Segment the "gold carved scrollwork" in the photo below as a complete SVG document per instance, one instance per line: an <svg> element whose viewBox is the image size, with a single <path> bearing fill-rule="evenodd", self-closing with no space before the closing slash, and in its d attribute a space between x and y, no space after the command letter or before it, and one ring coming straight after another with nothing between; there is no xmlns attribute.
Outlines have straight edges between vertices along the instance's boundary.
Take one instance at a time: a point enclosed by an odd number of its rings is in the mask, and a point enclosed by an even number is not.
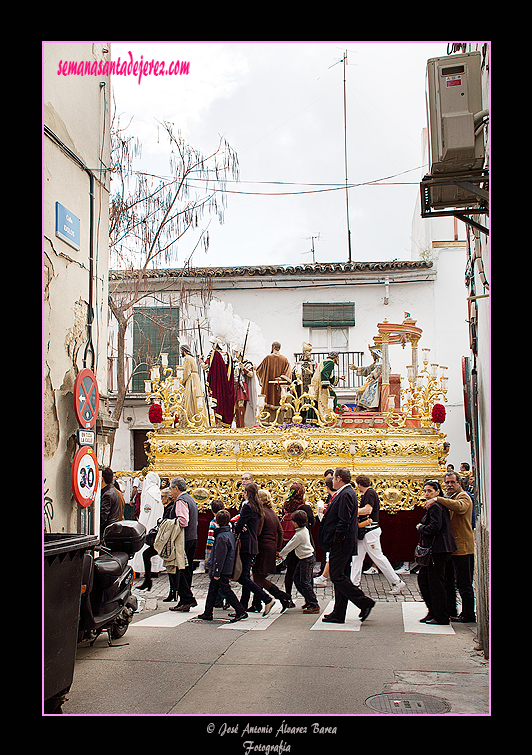
<svg viewBox="0 0 532 755"><path fill-rule="evenodd" d="M210 502L214 499L221 499L227 508L239 509L242 498L241 475L211 475L208 479L203 475L185 475L189 491L197 501L199 512L210 512ZM423 482L428 475L418 477L386 478L370 477L379 497L382 510L390 514L413 509L422 502ZM282 476L253 474L253 479L260 487L268 490L272 498L272 505L276 513L280 514L292 482L300 482L305 488L306 500L316 512L316 502L328 494L322 476L316 477L295 473ZM177 469L167 477L162 476L163 486L169 484L171 477L181 474ZM117 476L130 476L135 473L119 472ZM439 477L443 480L443 471Z"/></svg>
<svg viewBox="0 0 532 755"><path fill-rule="evenodd" d="M208 510L212 498L221 498L229 508L239 508L242 493L241 476L243 471L250 472L258 485L269 490L276 511L280 512L292 482L297 479L304 485L308 502L314 507L326 494L323 478L324 469L346 466L351 470L353 481L357 474L367 474L378 492L383 510L394 513L411 509L420 503L423 481L428 478L443 479L446 452L444 446L445 435L433 428L360 428L350 429L337 427L308 429L296 427L288 428L164 428L148 433L149 470L157 471L163 480L182 475L187 481L189 490L203 489L203 495L197 498L200 510Z"/></svg>

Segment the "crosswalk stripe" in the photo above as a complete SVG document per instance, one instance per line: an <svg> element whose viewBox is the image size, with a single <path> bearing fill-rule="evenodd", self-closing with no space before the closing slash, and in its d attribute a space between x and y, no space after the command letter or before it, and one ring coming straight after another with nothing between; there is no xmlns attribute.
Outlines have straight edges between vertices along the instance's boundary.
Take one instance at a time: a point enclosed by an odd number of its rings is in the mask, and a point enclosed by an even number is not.
<svg viewBox="0 0 532 755"><path fill-rule="evenodd" d="M264 617L260 614L248 614L248 618L237 622L232 623L228 622L223 624L217 628L222 629L256 630L266 630L281 614L281 605L278 601L273 607L267 617Z"/></svg>
<svg viewBox="0 0 532 755"><path fill-rule="evenodd" d="M441 634L455 634L453 627L449 625L428 625L419 621L427 612L425 603L404 601L401 605L404 633ZM188 612L170 611L163 611L131 624L130 628L174 628L194 618L204 612L205 600L200 598L197 605ZM339 624L323 622L322 617L332 611L334 604L334 598L320 614L309 630L346 631L360 631L362 623L358 617L359 609L351 603L348 604L345 623ZM218 625L217 629L235 629L247 631L262 631L268 629L281 615L281 605L278 601L266 618L260 614L249 614L247 619L232 624L228 621Z"/></svg>
<svg viewBox="0 0 532 755"><path fill-rule="evenodd" d="M192 608L187 612L172 611L168 610L131 624L131 627L141 628L146 627L171 628L175 627L192 619L203 613L205 604L205 599L198 599L198 605ZM219 625L218 629L265 630L281 615L281 604L277 602L266 618L260 614L249 614L248 619L233 623L228 622Z"/></svg>
<svg viewBox="0 0 532 755"><path fill-rule="evenodd" d="M311 630L346 631L360 631L361 622L358 616L360 609L351 603L348 604L345 621L344 624L327 623L322 621L322 617L326 614L331 613L335 602L333 598L329 603L318 619L316 621L310 628Z"/></svg>
<svg viewBox="0 0 532 755"><path fill-rule="evenodd" d="M405 602L400 603L402 607L403 627L405 632L410 633L435 634L455 634L453 627L450 625L428 625L424 623L420 623L420 619L426 615L427 609L425 603L415 602Z"/></svg>
<svg viewBox="0 0 532 755"><path fill-rule="evenodd" d="M143 627L175 627L191 619L196 617L204 611L205 599L198 599L198 605L190 609L190 612L173 611L169 610L158 613L153 616L147 618L131 624L130 627L136 628Z"/></svg>

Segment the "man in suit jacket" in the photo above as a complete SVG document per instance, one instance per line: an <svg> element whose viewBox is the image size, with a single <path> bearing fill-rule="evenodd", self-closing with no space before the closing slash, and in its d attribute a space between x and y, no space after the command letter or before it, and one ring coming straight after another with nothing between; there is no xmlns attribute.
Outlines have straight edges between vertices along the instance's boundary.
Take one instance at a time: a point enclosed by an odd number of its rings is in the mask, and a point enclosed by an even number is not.
<svg viewBox="0 0 532 755"><path fill-rule="evenodd" d="M351 475L346 467L338 467L333 474L333 487L336 492L331 500L320 524L319 535L319 546L329 552L329 576L334 586L335 600L333 611L322 618L323 622L338 623L345 623L345 617L349 600L360 608L360 620L365 621L376 602L365 595L362 590L351 582L350 575L352 556L357 553L358 531L358 500L354 488L350 485Z"/></svg>

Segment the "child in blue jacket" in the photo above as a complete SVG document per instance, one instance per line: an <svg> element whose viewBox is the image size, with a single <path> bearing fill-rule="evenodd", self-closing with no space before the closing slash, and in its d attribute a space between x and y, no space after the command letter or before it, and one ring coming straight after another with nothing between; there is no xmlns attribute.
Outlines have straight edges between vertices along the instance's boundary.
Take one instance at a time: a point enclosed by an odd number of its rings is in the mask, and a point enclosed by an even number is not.
<svg viewBox="0 0 532 755"><path fill-rule="evenodd" d="M210 582L204 612L197 617L208 621L213 620L213 608L219 599L218 592L231 606L235 612L235 616L231 619L231 623L247 618L247 614L238 600L230 585L230 581L233 571L235 559L235 538L229 525L230 515L229 510L223 509L216 513L216 522L218 527L214 532L214 543L209 560L209 570Z"/></svg>

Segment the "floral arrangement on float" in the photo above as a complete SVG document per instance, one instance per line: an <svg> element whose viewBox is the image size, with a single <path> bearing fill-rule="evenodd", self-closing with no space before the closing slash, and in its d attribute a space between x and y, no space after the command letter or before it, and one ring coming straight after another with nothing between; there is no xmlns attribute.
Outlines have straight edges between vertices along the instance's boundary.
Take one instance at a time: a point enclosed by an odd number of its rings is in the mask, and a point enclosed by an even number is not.
<svg viewBox="0 0 532 755"><path fill-rule="evenodd" d="M341 404L343 405L337 405L337 406L334 410L336 414L340 416L349 411L349 407L346 407L348 406Z"/></svg>
<svg viewBox="0 0 532 755"><path fill-rule="evenodd" d="M432 409L432 413L431 418L432 418L432 422L439 426L441 424L445 421L446 416L446 412L445 407L441 404L435 404Z"/></svg>
<svg viewBox="0 0 532 755"><path fill-rule="evenodd" d="M302 428L306 429L309 428L313 428L316 426L312 424L298 423L284 423L280 425L278 425L278 429L285 430L293 428Z"/></svg>
<svg viewBox="0 0 532 755"><path fill-rule="evenodd" d="M148 415L149 419L152 424L156 425L160 424L163 420L163 414L162 407L157 403L153 403L149 409Z"/></svg>

